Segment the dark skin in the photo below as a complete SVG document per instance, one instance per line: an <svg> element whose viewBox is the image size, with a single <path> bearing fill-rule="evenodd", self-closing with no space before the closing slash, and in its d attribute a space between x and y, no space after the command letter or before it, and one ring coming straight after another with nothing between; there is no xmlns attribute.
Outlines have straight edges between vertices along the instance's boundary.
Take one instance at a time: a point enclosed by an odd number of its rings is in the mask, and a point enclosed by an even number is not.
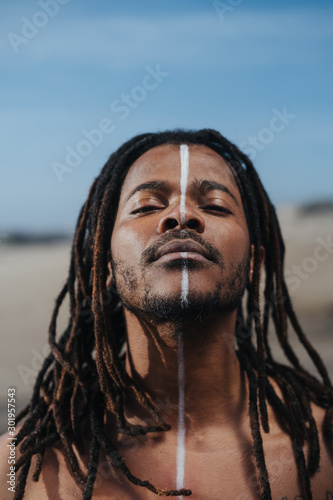
<svg viewBox="0 0 333 500"><path fill-rule="evenodd" d="M125 309L128 343L125 369L160 407L160 413L172 427L170 431L139 438L126 438L115 433L112 419L105 422L131 472L142 479L147 479L159 488L175 488L178 414L178 368L177 364L178 332L182 331L184 338L185 368L185 396L186 454L184 487L192 490L192 500L259 499L259 494L248 413L248 387L239 365L232 341L237 318L236 310L215 310L206 317L178 322L165 320L143 311L134 313ZM114 276L123 301L140 309L149 287L149 295L180 298L182 267L170 269L168 262L182 258L174 253L143 265L142 254L174 231L187 230L198 235L223 258L223 265L195 252L188 252L186 258L200 263L189 268L189 297L196 298L199 292L204 295L214 291L220 284L221 295L226 296L236 269L243 269L238 277L244 286L251 277L251 249L248 230L239 190L229 167L219 155L205 146L190 146L190 161L186 202L186 216L182 226L180 222L180 165L179 146L165 145L150 149L131 166L123 185L111 243ZM298 482L295 462L289 437L280 427L274 412L268 406L270 433L263 436L265 456L274 500L301 498L302 491ZM69 472L60 446L48 451L39 484L28 480L26 499L48 498L53 499L81 498L82 493ZM151 492L133 485L120 474L109 469L103 454L93 498L107 499L156 499ZM323 440L321 429L324 413L320 408L312 406L320 431L321 453L321 469L312 479L313 499L329 500L332 487L332 459ZM126 417L132 423L150 424L148 416L128 393L125 400ZM137 187L158 180L158 185L138 190ZM107 286L112 284L113 278L110 264ZM86 471L88 449L81 463ZM203 179L211 183L208 190L208 184L197 182Z"/></svg>

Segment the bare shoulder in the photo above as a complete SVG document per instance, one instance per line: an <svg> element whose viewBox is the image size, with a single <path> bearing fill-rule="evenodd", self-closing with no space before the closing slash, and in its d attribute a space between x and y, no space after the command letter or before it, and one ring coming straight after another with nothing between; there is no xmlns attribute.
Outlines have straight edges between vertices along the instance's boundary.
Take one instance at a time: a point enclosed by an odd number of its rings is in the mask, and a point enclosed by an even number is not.
<svg viewBox="0 0 333 500"><path fill-rule="evenodd" d="M299 477L293 445L292 439L279 422L279 418L271 408L270 413L270 430L269 434L263 434L263 441L265 456L265 460L269 476L272 493L272 498L279 500L292 500L295 498L303 498L302 493L302 487ZM312 494L314 499L319 500L333 500L333 446L327 440L323 428L326 412L326 410L318 406L314 403L311 403L312 414L316 422L318 433L320 452L319 466L317 470L310 480ZM307 462L309 454L309 445L306 440L303 447L305 459ZM281 395L279 388L273 380L272 383L278 395Z"/></svg>
<svg viewBox="0 0 333 500"><path fill-rule="evenodd" d="M312 403L312 412L317 424L320 448L320 457L319 468L312 479L312 489L316 499L324 498L324 500L333 498L333 444L328 442L323 431L323 427L326 411L322 408Z"/></svg>
<svg viewBox="0 0 333 500"><path fill-rule="evenodd" d="M0 437L0 477L2 497L0 497L4 500L12 500L14 496L16 483L15 465L16 459L16 453L15 440L7 432Z"/></svg>
<svg viewBox="0 0 333 500"><path fill-rule="evenodd" d="M292 500L295 498L303 498L299 481L295 457L292 447L292 443L290 438L284 431L276 430L275 435L267 448L267 466L270 478L272 489L273 498L279 500ZM323 425L325 417L325 410L312 403L312 412L317 425L320 449L320 459L318 469L310 480L312 494L314 499L319 500L333 500L333 450L332 445L328 443L323 431ZM309 447L306 442L303 448L306 460L308 459Z"/></svg>
<svg viewBox="0 0 333 500"><path fill-rule="evenodd" d="M82 499L82 491L77 485L70 471L61 447L55 446L47 449L45 453L42 470L39 480L36 482L32 479L35 461L35 458L32 459L30 470L27 478L24 496L24 500L57 500ZM15 463L19 457L19 450L15 448L15 443L7 433L0 437L0 469L1 491L1 499L6 500L13 500L17 485L17 481L19 473L15 473Z"/></svg>
<svg viewBox="0 0 333 500"><path fill-rule="evenodd" d="M75 480L62 444L59 442L47 448L44 455L42 470L38 481L34 481L33 476L37 456L33 456L25 487L23 500L82 500L84 486L79 486ZM19 472L15 472L15 465L20 456L19 446L15 446L16 441L7 433L0 437L0 462L1 500L13 500L17 487ZM123 498L137 498L132 493L127 497L126 481L121 481L121 477L116 476L105 456L105 460L100 462L94 488L94 498L106 499ZM78 453L74 445L74 451L77 458L79 468L83 476L87 476L87 466L88 458L86 453ZM15 430L19 431L20 426Z"/></svg>

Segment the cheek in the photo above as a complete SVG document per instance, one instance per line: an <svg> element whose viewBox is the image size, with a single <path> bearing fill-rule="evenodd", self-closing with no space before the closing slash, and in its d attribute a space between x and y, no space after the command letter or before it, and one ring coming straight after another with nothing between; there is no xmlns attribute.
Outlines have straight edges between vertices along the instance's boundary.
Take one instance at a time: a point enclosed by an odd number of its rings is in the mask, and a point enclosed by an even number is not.
<svg viewBox="0 0 333 500"><path fill-rule="evenodd" d="M249 258L250 254L250 244L248 230L240 226L232 227L232 230L223 232L220 236L215 238L215 244L217 248L220 252L225 260L226 265L230 263L236 264L240 262L245 258Z"/></svg>
<svg viewBox="0 0 333 500"><path fill-rule="evenodd" d="M133 264L139 260L144 247L143 239L143 235L139 233L133 231L128 227L122 225L114 228L111 240L111 254L113 259L130 260Z"/></svg>

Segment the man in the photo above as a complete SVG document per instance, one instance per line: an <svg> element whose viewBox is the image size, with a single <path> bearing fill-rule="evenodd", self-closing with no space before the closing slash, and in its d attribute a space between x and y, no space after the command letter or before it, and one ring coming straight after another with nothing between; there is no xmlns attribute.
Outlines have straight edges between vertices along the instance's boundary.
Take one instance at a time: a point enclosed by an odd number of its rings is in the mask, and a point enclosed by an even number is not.
<svg viewBox="0 0 333 500"><path fill-rule="evenodd" d="M307 499L324 500L332 498L333 389L325 367L304 334L293 311L283 274L284 247L275 212L249 159L221 135L211 129L194 132L177 131L136 136L112 155L93 185L77 222L68 279L56 302L49 332L51 351L37 379L29 410L22 412L26 418L17 435L19 454L16 466L16 499L66 499L77 498L150 499L157 495L209 500L232 499ZM305 371L289 343L286 323L290 323L317 368L320 380ZM66 293L70 298L70 323L61 337L56 339L56 317ZM267 338L270 317L289 364L276 363ZM260 274L265 267L264 302L260 303Z"/></svg>

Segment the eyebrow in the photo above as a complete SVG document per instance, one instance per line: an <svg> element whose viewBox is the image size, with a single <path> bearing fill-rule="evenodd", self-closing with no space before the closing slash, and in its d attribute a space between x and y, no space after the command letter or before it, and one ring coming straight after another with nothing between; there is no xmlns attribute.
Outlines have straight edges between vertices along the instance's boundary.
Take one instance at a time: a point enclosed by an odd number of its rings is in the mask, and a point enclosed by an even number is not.
<svg viewBox="0 0 333 500"><path fill-rule="evenodd" d="M215 181L213 181L202 179L195 179L193 183L194 185L197 189L205 194L210 191L214 190L218 190L223 192L227 194L233 199L235 203L239 206L238 200L232 192L226 186Z"/></svg>
<svg viewBox="0 0 333 500"><path fill-rule="evenodd" d="M157 181L152 181L144 183L141 184L134 188L129 195L126 200L126 204L132 196L136 193L140 191L147 190L157 190L167 192L165 191L170 191L170 186L169 182L160 180L155 180Z"/></svg>
<svg viewBox="0 0 333 500"><path fill-rule="evenodd" d="M223 192L229 195L233 199L235 203L239 206L238 200L232 192L224 185L217 182L204 179L195 179L193 182L194 187L205 194L210 191L214 190L218 190ZM126 204L132 196L138 192L146 190L155 190L162 191L166 192L171 190L170 183L166 181L158 180L147 182L139 185L134 188L126 199Z"/></svg>

